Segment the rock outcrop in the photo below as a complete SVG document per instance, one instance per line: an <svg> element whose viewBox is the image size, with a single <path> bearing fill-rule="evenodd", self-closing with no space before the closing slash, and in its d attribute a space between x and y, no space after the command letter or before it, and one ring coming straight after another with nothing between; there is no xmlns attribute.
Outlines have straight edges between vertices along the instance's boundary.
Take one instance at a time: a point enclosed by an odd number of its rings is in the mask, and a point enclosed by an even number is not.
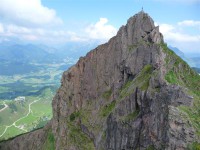
<svg viewBox="0 0 200 150"><path fill-rule="evenodd" d="M53 133L52 146L57 150L135 150L155 149L162 150L183 150L195 142L199 142L199 138L196 133L197 129L193 124L193 120L190 120L189 115L184 111L194 107L194 98L196 102L200 99L198 93L192 93L195 97L189 95L193 89L193 85L187 88L187 79L181 76L170 76L172 70L177 73L185 72L185 67L189 75L192 74L191 78L195 77L198 82L200 78L179 58L168 49L164 43L162 34L159 31L159 27L155 27L152 19L143 10L129 19L126 26L122 26L119 30L116 36L110 39L108 43L99 46L90 52L84 57L80 58L76 65L63 73L61 85L52 102L53 112L53 118L49 125L37 131L20 136L10 141L4 142L0 144L1 148L16 150L21 149L30 142L30 146L25 149L45 149L48 144L48 139L47 129ZM197 85L196 90L200 90ZM28 140L30 136L33 140Z"/></svg>
<svg viewBox="0 0 200 150"><path fill-rule="evenodd" d="M13 139L11 139L0 144L0 150L40 150L45 149L43 150L48 150L48 147L53 145L51 139L52 141L53 136L51 128L51 122L49 122L44 128L36 130L37 131L32 131L32 132L21 135L18 136Z"/></svg>

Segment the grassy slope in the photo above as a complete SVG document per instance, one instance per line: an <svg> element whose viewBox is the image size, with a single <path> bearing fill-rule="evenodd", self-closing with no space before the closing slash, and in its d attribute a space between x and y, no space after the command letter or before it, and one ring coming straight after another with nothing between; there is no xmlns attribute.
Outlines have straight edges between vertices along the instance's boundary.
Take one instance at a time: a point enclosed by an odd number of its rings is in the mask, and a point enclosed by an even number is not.
<svg viewBox="0 0 200 150"><path fill-rule="evenodd" d="M23 126L25 130L30 131L30 130L44 126L48 120L52 117L52 108L51 103L53 96L52 91L54 95L56 89L59 85L60 81L60 77L62 72L63 71L58 69L61 64L46 65L40 66L40 70L37 72L32 72L28 74L16 74L12 76L0 76L0 106L4 108L4 102L14 108L13 110L9 107L4 110L5 111L0 112L0 135L3 133L6 127L12 125L14 121L24 116L28 113L28 105L35 100L42 99L33 104L32 104L31 108L32 112L26 117L16 122L16 126ZM15 136L19 134L24 133L24 131L13 126L11 126L7 131L0 139L9 138ZM22 104L17 103L11 100L19 96L25 96L27 101Z"/></svg>
<svg viewBox="0 0 200 150"><path fill-rule="evenodd" d="M0 113L0 119L1 123L0 128L0 133L1 135L4 131L6 126L10 125L15 121L20 118L24 116L28 113L28 105L35 100L40 100L35 103L31 105L31 108L32 112L26 117L16 122L16 125L19 126L23 126L24 129L28 131L30 131L36 128L38 128L44 125L52 116L51 101L53 97L54 92L49 88L45 88L39 96L32 96L26 97L26 101L24 105L22 105L12 101L8 101L7 103L11 103L17 106L17 111L15 112L11 112L13 111L9 108L6 109ZM6 132L0 139L7 139L17 135L26 132L13 126L10 126Z"/></svg>
<svg viewBox="0 0 200 150"><path fill-rule="evenodd" d="M42 150L55 150L55 139L51 129L49 129L47 135L46 141L44 141L44 146L43 144Z"/></svg>
<svg viewBox="0 0 200 150"><path fill-rule="evenodd" d="M190 120L193 126L196 130L196 133L199 137L200 135L200 77L195 71L191 69L187 63L185 62L179 57L171 50L168 48L166 44L161 44L161 46L163 50L166 54L166 59L165 57L166 63L167 73L165 77L166 81L171 84L174 84L179 85L186 88L187 90L186 92L194 98L194 102L192 107L181 106L179 107L181 111L186 112L183 114L186 114L186 119ZM199 144L195 142L191 145L190 144L190 149L200 149L200 144Z"/></svg>
<svg viewBox="0 0 200 150"><path fill-rule="evenodd" d="M90 112L92 112L95 106L94 101L90 101L87 106L86 108L82 108L81 110L74 112L68 117L67 125L69 129L69 135L68 135L70 140L69 143L76 146L78 148L86 149L87 150L91 150L95 149L92 140L81 131L79 120L81 120L81 123L87 127L89 131L92 131L94 135L95 134L104 133L103 124L106 120L109 115L113 112L118 104L131 94L132 94L136 87L142 89L140 90L145 90L148 88L151 75L154 73L151 65L146 65L136 77L134 80L127 81L124 85L119 92L119 99L111 101L112 90L110 89L104 92L101 97L105 101L104 103L97 112L97 115L94 115ZM128 121L133 120L138 116L139 112L139 110L137 110L125 116L122 117L124 118L118 118L122 121ZM105 134L101 136L105 138Z"/></svg>
<svg viewBox="0 0 200 150"><path fill-rule="evenodd" d="M200 76L195 72L179 57L172 51L167 48L167 45L163 44L160 44L163 50L166 55L166 64L167 72L165 78L168 83L172 84L176 84L188 88L189 94L193 95L195 100L194 101L194 105L192 108L188 107L180 107L181 110L187 113L187 119L191 120L198 133L200 130L200 102L200 98L199 100L200 94ZM99 118L98 117L99 122L104 122L108 115L114 111L119 102L123 100L128 96L134 91L136 87L142 90L147 90L151 76L157 76L157 70L153 70L151 65L146 65L136 77L132 80L126 82L119 92L119 99L110 102L110 98L112 94L112 90L105 91L102 95L102 97L105 101L104 105L98 110ZM87 139L84 135L84 133L82 137L82 132L79 127L77 123L80 119L84 125L86 125L89 130L93 131L93 133L98 133L99 131L103 131L101 124L98 124L98 122L91 114L93 104L89 102L88 107L73 113L69 116L69 120L67 124L70 130L70 136L72 141L69 141L78 147L83 146L84 142L91 143L91 140ZM134 120L137 116L140 110L136 110L136 111L123 117L118 119L125 121ZM189 148L198 149L199 144L195 142L191 145L189 145ZM93 149L92 144L91 146L84 149ZM84 141L81 143L77 142L76 139L79 139L79 141Z"/></svg>
<svg viewBox="0 0 200 150"><path fill-rule="evenodd" d="M166 61L167 73L165 77L166 81L167 81L171 84L177 84L184 87L188 88L188 93L194 97L194 105L192 108L188 107L179 107L182 111L186 112L187 116L186 117L192 122L198 134L200 131L200 76L191 69L180 57L176 56L174 52L168 49L165 44L160 44L166 54ZM142 90L146 90L148 87L150 76L155 73L150 65L146 65L143 69L134 80L128 82L121 88L119 99L115 101L109 101L110 97L112 94L112 90L105 91L102 96L108 103L101 107L99 111L100 117L105 118L114 110L118 102L122 100L126 97L130 95L137 86ZM69 135L71 144L75 144L78 148L89 149L94 149L93 145L92 140L87 137L81 130L79 126L77 126L77 122L80 118L84 124L90 129L90 126L88 122L88 118L92 119L90 111L90 105L86 110L82 110L73 113L69 116L67 125L70 130ZM42 110L49 113L49 109L44 105L48 103L44 101L40 101L32 105L33 106L32 111L34 112L30 116L30 118L27 118L17 123L19 124L25 122L30 123L31 120L34 120L34 115L36 116L42 114ZM51 132L49 131L47 140L45 143L45 148L53 149L54 145L54 138ZM140 110L136 110L136 111L122 118L124 120L135 119ZM190 149L199 149L199 144L195 142L190 146ZM17 133L16 127L12 127L9 132L13 133ZM95 127L94 123L93 130L96 128L98 129L102 127ZM83 144L87 143L87 145Z"/></svg>

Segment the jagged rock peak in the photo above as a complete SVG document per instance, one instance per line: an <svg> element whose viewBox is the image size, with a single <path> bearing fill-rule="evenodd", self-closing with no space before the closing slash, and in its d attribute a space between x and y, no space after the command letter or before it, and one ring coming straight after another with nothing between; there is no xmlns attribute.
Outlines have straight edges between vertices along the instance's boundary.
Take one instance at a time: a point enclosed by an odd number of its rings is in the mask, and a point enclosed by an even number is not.
<svg viewBox="0 0 200 150"><path fill-rule="evenodd" d="M131 23L134 23L134 27L137 29L140 29L145 32L149 32L153 29L155 28L154 22L152 18L146 13L144 11L140 11L140 12L131 17L128 21L128 25L131 25Z"/></svg>
<svg viewBox="0 0 200 150"><path fill-rule="evenodd" d="M132 17L127 21L127 25L121 27L116 36L110 39L108 43L99 46L80 59L77 63L68 70L63 73L61 85L56 94L52 102L53 112L53 119L44 128L18 137L13 140L7 141L0 143L0 149L9 150L19 150L23 149L30 150L35 149L40 150L49 149L50 145L55 150L134 150L138 149L143 150L151 149L162 150L186 150L188 145L195 141L199 140L192 125L183 115L181 110L179 110L179 106L183 105L190 107L194 100L185 91L186 89L174 84L174 80L179 80L175 82L188 84L181 76L189 71L188 79L191 79L192 70L179 58L174 54L168 50L167 46L163 44L163 37L158 28L154 26L154 21L144 12L142 11ZM196 76L193 84L200 80L198 75L198 81ZM174 71L178 73L181 77L175 76ZM173 79L173 83L169 81ZM170 78L168 81L166 77Z"/></svg>
<svg viewBox="0 0 200 150"><path fill-rule="evenodd" d="M163 42L163 37L161 33L159 31L159 26L155 26L154 23L153 19L146 13L144 11L140 11L140 12L128 19L126 26L122 26L119 31L118 34L119 35L123 35L123 34L128 37L128 43L129 45L135 43L141 42L143 40L149 42L153 42L158 43Z"/></svg>

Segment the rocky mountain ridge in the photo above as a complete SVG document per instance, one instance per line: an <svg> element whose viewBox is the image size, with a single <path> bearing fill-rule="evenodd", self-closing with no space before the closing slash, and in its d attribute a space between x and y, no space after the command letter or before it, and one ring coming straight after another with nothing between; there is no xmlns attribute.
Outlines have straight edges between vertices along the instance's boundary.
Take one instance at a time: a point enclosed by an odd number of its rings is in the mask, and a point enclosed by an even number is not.
<svg viewBox="0 0 200 150"><path fill-rule="evenodd" d="M28 150L35 149L78 150L134 150L138 149L143 150L148 149L169 150L173 150L177 149L182 150L197 146L200 141L198 134L200 125L194 116L192 109L195 110L199 107L200 95L199 76L183 61L166 47L162 35L159 31L159 27L155 27L153 21L149 15L142 11L129 19L126 25L121 27L116 36L112 38L105 44L99 46L90 52L84 57L80 58L76 65L75 65L62 74L61 86L54 97L52 105L53 109L53 117L50 123L42 129L23 135L17 137L12 140L6 141L0 144L1 149L10 149L15 150L24 149Z"/></svg>

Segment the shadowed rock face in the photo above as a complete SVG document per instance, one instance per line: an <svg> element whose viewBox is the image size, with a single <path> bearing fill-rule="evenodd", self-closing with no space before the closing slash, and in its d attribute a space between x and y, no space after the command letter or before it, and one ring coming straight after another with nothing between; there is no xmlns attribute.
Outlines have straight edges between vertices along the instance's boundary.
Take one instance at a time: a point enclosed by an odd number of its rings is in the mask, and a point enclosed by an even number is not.
<svg viewBox="0 0 200 150"><path fill-rule="evenodd" d="M45 149L45 146L47 142L48 136L48 135L51 131L51 123L49 122L44 128L36 130L36 131L31 132L21 135L18 136L13 139L0 143L0 150L40 150Z"/></svg>
<svg viewBox="0 0 200 150"><path fill-rule="evenodd" d="M165 79L168 68L165 61L167 55L164 51L162 46L163 42L162 34L159 32L159 28L154 26L153 20L145 13L142 11L129 19L126 26L122 26L115 37L111 38L108 43L99 46L90 52L84 57L80 58L76 65L72 67L67 71L63 73L61 85L53 100L53 120L49 123L51 127L47 129L53 131L56 150L88 150L93 149L100 150L105 149L105 150L164 149L168 150L179 149L186 149L187 145L197 140L194 129L187 120L182 118L178 106L182 105L187 106L192 106L193 98L187 95L184 88L174 85L170 85ZM44 129L23 135L12 140L0 144L4 148L6 144L8 149L19 149L23 144L31 143L33 146L26 149L45 149L45 142L42 143L43 138L36 138L40 135L35 136L36 132L41 132L42 137L47 138L45 127ZM19 141L25 136L33 136L33 141L28 140L23 142ZM40 146L33 145L34 140L40 140Z"/></svg>

